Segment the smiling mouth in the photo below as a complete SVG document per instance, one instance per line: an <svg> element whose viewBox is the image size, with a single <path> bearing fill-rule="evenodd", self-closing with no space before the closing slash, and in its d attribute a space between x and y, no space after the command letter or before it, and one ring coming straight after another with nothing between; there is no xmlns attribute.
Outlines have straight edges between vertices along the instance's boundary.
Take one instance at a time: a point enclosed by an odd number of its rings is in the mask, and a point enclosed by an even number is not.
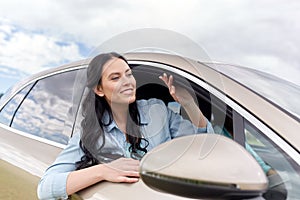
<svg viewBox="0 0 300 200"><path fill-rule="evenodd" d="M119 93L124 94L131 94L135 91L131 88L123 90Z"/></svg>

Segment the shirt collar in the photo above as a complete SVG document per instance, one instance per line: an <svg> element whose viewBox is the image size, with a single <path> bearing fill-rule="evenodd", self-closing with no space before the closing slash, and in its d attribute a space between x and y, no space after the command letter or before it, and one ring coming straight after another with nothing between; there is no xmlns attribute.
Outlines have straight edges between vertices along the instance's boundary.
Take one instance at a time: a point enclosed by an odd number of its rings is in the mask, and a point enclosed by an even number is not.
<svg viewBox="0 0 300 200"><path fill-rule="evenodd" d="M142 125L146 125L148 124L150 120L149 117L146 112L144 108L144 106L138 104L139 115L140 119L140 124ZM117 128L117 126L114 120L107 126L104 126L104 127L108 133L109 132L114 128ZM108 123L110 118L108 112L106 111L103 116L103 118L102 122L105 124L107 124Z"/></svg>
<svg viewBox="0 0 300 200"><path fill-rule="evenodd" d="M108 126L104 126L105 130L108 132L110 132L113 128L117 128L117 126L114 120L113 119L112 124L111 122ZM103 115L103 117L102 121L104 124L108 124L108 123L110 119L110 117L107 111L105 111Z"/></svg>
<svg viewBox="0 0 300 200"><path fill-rule="evenodd" d="M150 121L150 119L148 115L147 116L147 111L145 110L145 106L141 105L143 104L141 101L137 101L137 105L139 113L140 121L141 125L147 125Z"/></svg>

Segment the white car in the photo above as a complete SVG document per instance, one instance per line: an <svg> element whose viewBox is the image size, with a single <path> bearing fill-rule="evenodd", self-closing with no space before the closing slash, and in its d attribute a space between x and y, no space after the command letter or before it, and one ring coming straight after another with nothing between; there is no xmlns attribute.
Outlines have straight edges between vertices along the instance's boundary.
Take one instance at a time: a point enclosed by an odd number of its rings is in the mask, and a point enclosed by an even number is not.
<svg viewBox="0 0 300 200"><path fill-rule="evenodd" d="M139 53L125 54L137 80L137 98L160 98L171 108L180 112L178 108L172 104L173 100L169 94L167 89L157 77L164 72L175 75L176 83L186 88L193 94L205 116L210 120L217 133L226 130L231 134L232 139L216 134L177 138L150 151L141 161L141 179L138 183L132 184L101 182L75 194L72 198L85 199L118 199L130 197L130 199L179 199L202 198L218 198L293 199L300 199L300 137L299 133L300 127L300 87L273 76L248 68L219 63L205 63L174 55L159 53ZM52 163L58 154L65 146L76 128L76 116L80 101L73 96L73 90L78 89L78 76L85 73L86 68L90 60L83 60L39 73L20 82L8 90L0 100L0 141L2 173L11 173L11 178L18 173L25 173L24 177L10 181L1 178L1 185L11 188L17 188L25 184L33 190L25 189L17 192L25 195L33 195L36 199L35 188L39 179L48 166ZM266 177L260 165L249 152L245 145L249 145L253 152L275 171L275 176ZM203 149L198 146L208 145ZM161 162L169 160L167 164Z"/></svg>

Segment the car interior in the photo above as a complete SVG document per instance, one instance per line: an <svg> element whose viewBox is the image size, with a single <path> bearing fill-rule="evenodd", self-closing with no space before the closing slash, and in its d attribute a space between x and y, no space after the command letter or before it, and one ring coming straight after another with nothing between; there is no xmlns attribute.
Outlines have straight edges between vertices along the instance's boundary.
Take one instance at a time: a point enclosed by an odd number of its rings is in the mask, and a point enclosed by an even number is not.
<svg viewBox="0 0 300 200"><path fill-rule="evenodd" d="M134 77L136 78L137 84L136 99L146 99L155 98L160 99L168 106L170 102L175 102L170 94L168 89L164 83L158 77L164 73L174 76L174 86L178 85L188 90L192 95L199 106L202 112L207 119L210 120L213 125L224 126L228 126L228 130L232 130L232 124L229 123L225 124L224 121L230 122L232 117L230 110L231 109L227 109L225 104L218 99L212 95L208 91L183 77L179 75L169 71L152 67L153 66L141 65L132 65ZM183 109L181 109L180 113L184 118L188 119L187 115ZM225 118L230 118L226 121Z"/></svg>
<svg viewBox="0 0 300 200"><path fill-rule="evenodd" d="M169 102L174 102L174 100L169 93L168 89L165 85L158 77L164 73L174 76L174 86L178 85L187 89L192 95L198 103L204 115L209 119L211 119L211 105L210 96L209 92L200 87L196 87L196 85L185 78L178 75L172 72L167 72L169 71L142 65L133 66L133 72L137 82L137 90L136 95L137 99L142 99L157 98L162 100L167 106Z"/></svg>

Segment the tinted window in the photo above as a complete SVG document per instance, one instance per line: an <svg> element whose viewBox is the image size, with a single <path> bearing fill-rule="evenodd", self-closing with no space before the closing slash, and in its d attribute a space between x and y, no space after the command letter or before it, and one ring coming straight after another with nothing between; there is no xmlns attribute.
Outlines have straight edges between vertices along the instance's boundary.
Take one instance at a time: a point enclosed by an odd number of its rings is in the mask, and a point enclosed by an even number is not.
<svg viewBox="0 0 300 200"><path fill-rule="evenodd" d="M9 126L11 122L12 118L18 107L20 103L21 103L25 96L28 92L32 86L34 84L31 84L29 85L23 89L12 98L3 108L0 113L0 123L4 124Z"/></svg>
<svg viewBox="0 0 300 200"><path fill-rule="evenodd" d="M258 130L252 125L246 121L245 126L245 131L246 141L263 160L267 164L279 174L280 179L269 179L269 185L277 190L283 192L285 188L287 192L287 199L298 199L300 195L300 177L299 172L300 170L298 165L286 154L276 145L269 139L267 138Z"/></svg>
<svg viewBox="0 0 300 200"><path fill-rule="evenodd" d="M60 143L66 144L71 133L64 133L64 128L65 122L67 118L67 114L72 104L72 95L75 78L77 71L72 71L55 75L42 79L38 81L22 103L15 116L12 123L12 127L25 132Z"/></svg>

